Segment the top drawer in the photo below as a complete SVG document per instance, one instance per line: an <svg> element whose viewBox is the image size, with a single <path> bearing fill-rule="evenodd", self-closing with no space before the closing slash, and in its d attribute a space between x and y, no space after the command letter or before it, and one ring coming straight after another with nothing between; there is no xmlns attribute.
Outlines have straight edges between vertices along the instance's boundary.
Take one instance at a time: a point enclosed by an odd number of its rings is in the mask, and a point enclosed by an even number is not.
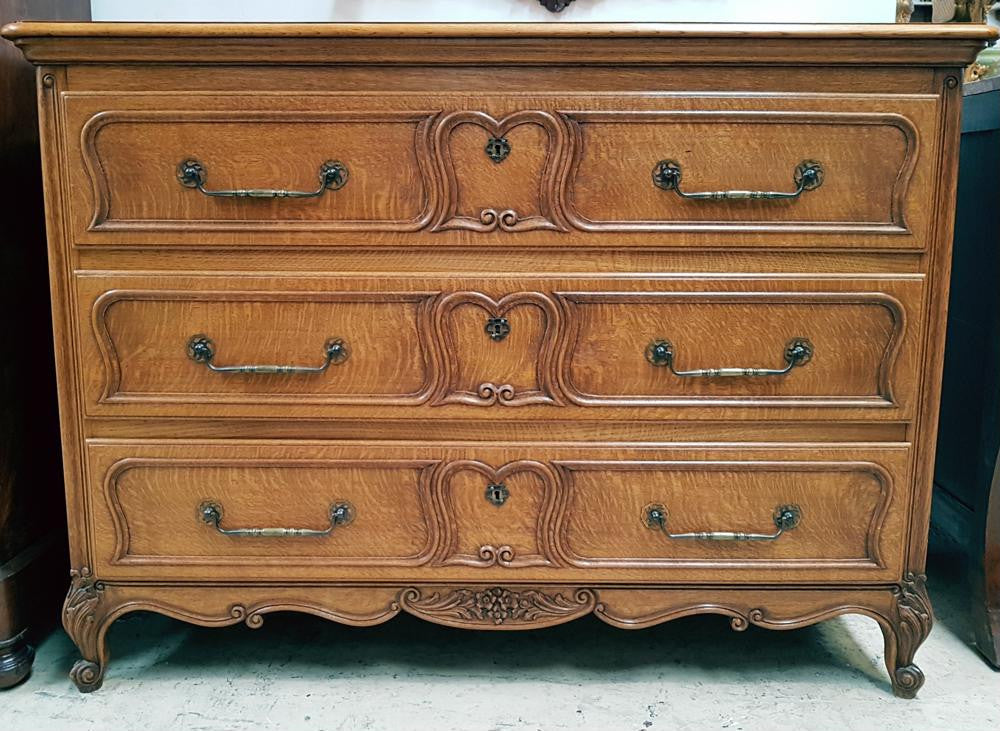
<svg viewBox="0 0 1000 731"><path fill-rule="evenodd" d="M65 94L68 186L73 239L77 244L226 246L235 244L438 245L655 246L922 249L926 243L935 187L937 97L663 95L631 94L516 96L472 94L274 95L73 94Z"/></svg>

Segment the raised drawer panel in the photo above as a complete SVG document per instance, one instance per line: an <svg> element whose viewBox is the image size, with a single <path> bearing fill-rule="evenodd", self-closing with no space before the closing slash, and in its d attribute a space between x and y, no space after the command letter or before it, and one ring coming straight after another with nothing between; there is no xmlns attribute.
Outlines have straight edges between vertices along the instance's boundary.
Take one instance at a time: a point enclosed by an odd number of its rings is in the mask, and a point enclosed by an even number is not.
<svg viewBox="0 0 1000 731"><path fill-rule="evenodd" d="M572 497L566 512L564 537L571 564L588 567L649 565L660 566L686 561L702 561L708 551L720 562L766 561L839 562L861 566L881 563L878 541L892 489L892 476L875 463L771 462L698 463L649 461L563 464ZM711 534L717 538L693 539L691 534Z"/></svg>
<svg viewBox="0 0 1000 731"><path fill-rule="evenodd" d="M472 419L753 419L765 415L791 419L902 420L913 415L923 288L920 276L825 278L708 277L528 279L278 277L94 274L77 276L87 412L95 416L145 416L317 418Z"/></svg>
<svg viewBox="0 0 1000 731"><path fill-rule="evenodd" d="M100 401L114 403L144 398L166 402L198 398L204 402L247 402L273 404L336 399L343 403L376 403L404 405L423 401L432 382L423 339L427 307L433 295L412 293L138 290L109 289L93 305L93 331L107 368L101 387ZM211 370L209 365L219 368L264 368L259 374ZM267 373L268 366L309 369L315 372Z"/></svg>
<svg viewBox="0 0 1000 731"><path fill-rule="evenodd" d="M716 111L598 112L570 115L579 130L581 151L569 190L570 208L578 215L580 225L592 229L612 229L731 225L828 228L837 225L862 231L903 232L907 226L903 211L917 156L917 133L911 121L897 114L805 112ZM662 160L673 163L680 176L676 189L686 193L719 192L734 190L788 193L797 191L795 172L802 162L818 163L819 186L791 199L685 199L674 190L653 186L650 179L654 164ZM636 160L650 161L648 171L635 164ZM922 213L913 211L922 224ZM628 155L620 154L627 143Z"/></svg>
<svg viewBox="0 0 1000 731"><path fill-rule="evenodd" d="M127 458L116 462L105 476L107 495L119 540L115 547L114 561L130 564L169 561L172 556L183 562L244 563L251 560L275 566L297 558L313 558L346 565L389 563L396 565L423 562L433 548L428 518L425 472L432 463L352 460L203 460ZM246 536L241 533L289 530L305 532L299 536Z"/></svg>
<svg viewBox="0 0 1000 731"><path fill-rule="evenodd" d="M904 445L810 448L767 446L618 448L597 445L533 446L422 444L254 444L234 442L158 443L90 441L88 448L90 498L99 567L107 578L202 577L213 567L234 579L350 578L361 567L374 579L476 580L703 581L794 583L824 580L883 581L898 576L908 500L909 449Z"/></svg>
<svg viewBox="0 0 1000 731"><path fill-rule="evenodd" d="M315 229L346 221L356 230L371 228L419 228L427 213L428 193L416 142L431 116L427 113L399 112L276 111L259 112L234 109L230 111L106 111L91 118L82 130L83 152L96 199L91 214L90 228L113 231L138 227L192 229L214 227ZM180 166L188 160L200 164L204 189L211 191L276 189L320 193L309 199L208 196L179 181ZM343 165L342 176L324 189L320 179L322 166L329 161ZM406 185L385 185L388 171Z"/></svg>
<svg viewBox="0 0 1000 731"><path fill-rule="evenodd" d="M816 249L925 249L932 224L937 96L744 95L620 93L501 96L476 89L464 94L293 96L288 98L199 95L196 110L187 96L91 94L66 97L73 242L79 244L224 246L237 244L386 245L400 246L541 245L548 247L729 247L735 243L724 234L740 235L740 245ZM768 199L751 192L787 194L798 191L796 171L803 162L818 171L797 196ZM330 190L319 184L322 164L336 160L346 172ZM679 194L748 190L748 194L695 200ZM674 164L678 178L666 185L661 162ZM196 175L180 165L191 159L202 165ZM316 192L311 198L288 197L283 191ZM236 197L218 197L220 191L244 191Z"/></svg>
<svg viewBox="0 0 1000 731"><path fill-rule="evenodd" d="M581 402L596 404L666 403L683 399L724 401L753 399L759 402L833 402L846 399L861 405L889 407L894 401L892 373L907 323L902 302L883 293L751 292L666 292L668 293L578 293L561 295L572 307L575 330L566 373L567 383ZM646 345L646 359L620 358L615 369L602 368L600 353L634 353L639 345ZM768 376L711 376L710 370L726 372L764 369ZM653 350L658 345L670 362Z"/></svg>

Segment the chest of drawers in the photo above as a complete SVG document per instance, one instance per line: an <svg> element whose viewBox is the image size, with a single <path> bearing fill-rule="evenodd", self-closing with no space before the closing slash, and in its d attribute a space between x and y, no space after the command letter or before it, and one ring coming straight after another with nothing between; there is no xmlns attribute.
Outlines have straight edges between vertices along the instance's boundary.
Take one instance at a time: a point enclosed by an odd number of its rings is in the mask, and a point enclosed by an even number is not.
<svg viewBox="0 0 1000 731"><path fill-rule="evenodd" d="M73 576L63 617L83 656L71 673L81 691L100 687L108 661L105 632L126 611L151 610L203 625L261 624L266 613L296 609L357 626L384 622L403 611L450 626L500 630L540 628L592 614L618 627L639 628L698 612L725 614L733 627L794 628L853 611L872 617L885 633L887 667L896 693L912 697L924 679L912 660L933 621L923 576L949 268L961 71L993 33L980 27L447 26L23 24L3 31L37 64Z"/></svg>

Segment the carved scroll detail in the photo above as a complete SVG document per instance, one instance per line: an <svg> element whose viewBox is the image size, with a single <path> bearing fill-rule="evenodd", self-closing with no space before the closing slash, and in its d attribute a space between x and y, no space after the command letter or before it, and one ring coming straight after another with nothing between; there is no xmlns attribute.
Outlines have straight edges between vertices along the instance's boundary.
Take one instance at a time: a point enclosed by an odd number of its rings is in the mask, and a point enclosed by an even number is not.
<svg viewBox="0 0 1000 731"><path fill-rule="evenodd" d="M383 623L397 615L400 610L398 603L394 601L372 612L362 613L352 612L319 603L306 601L284 602L248 606L240 603L231 605L228 616L232 619L224 624L242 622L251 629L258 629L262 627L266 615L275 612L294 611L313 615L328 620L352 626L370 626Z"/></svg>
<svg viewBox="0 0 1000 731"><path fill-rule="evenodd" d="M455 626L484 625L497 628L529 625L541 627L565 622L593 611L597 597L593 590L582 588L559 591L532 589L510 589L497 586L483 589L469 588L451 588L433 592L425 597L419 588L409 588L400 592L398 602L403 609L424 619L443 624Z"/></svg>
<svg viewBox="0 0 1000 731"><path fill-rule="evenodd" d="M497 565L508 567L513 567L516 557L516 552L511 546L503 545L496 547L489 545L482 545L479 550L479 557L488 566Z"/></svg>
<svg viewBox="0 0 1000 731"><path fill-rule="evenodd" d="M97 611L104 592L104 584L93 577L89 566L71 570L71 585L63 606L63 624L67 633L79 649L82 656L74 665L69 675L81 692L90 692L98 689L102 685L106 658L106 653L101 636L101 622Z"/></svg>
<svg viewBox="0 0 1000 731"><path fill-rule="evenodd" d="M915 652L927 637L933 625L933 613L925 586L926 578L923 574L907 573L899 586L892 589L895 602L894 642L886 635L886 662L895 694L901 697L913 698L924 683L924 673L914 663Z"/></svg>

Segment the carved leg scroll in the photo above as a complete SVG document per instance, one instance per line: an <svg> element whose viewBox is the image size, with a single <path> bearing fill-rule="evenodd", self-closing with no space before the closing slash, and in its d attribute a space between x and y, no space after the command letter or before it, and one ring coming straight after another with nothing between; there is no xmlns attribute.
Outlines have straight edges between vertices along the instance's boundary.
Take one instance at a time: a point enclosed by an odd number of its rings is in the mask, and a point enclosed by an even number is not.
<svg viewBox="0 0 1000 731"><path fill-rule="evenodd" d="M929 634L933 623L933 613L925 587L925 575L907 574L901 584L893 589L894 597L892 622L882 625L885 641L885 659L895 695L902 698L913 699L925 681L923 673L913 661L917 650Z"/></svg>
<svg viewBox="0 0 1000 731"><path fill-rule="evenodd" d="M82 658L76 662L70 672L70 677L81 692L91 692L101 688L108 658L105 638L107 623L100 606L104 590L103 583L94 579L89 568L71 569L71 585L63 607L63 626L80 651Z"/></svg>

